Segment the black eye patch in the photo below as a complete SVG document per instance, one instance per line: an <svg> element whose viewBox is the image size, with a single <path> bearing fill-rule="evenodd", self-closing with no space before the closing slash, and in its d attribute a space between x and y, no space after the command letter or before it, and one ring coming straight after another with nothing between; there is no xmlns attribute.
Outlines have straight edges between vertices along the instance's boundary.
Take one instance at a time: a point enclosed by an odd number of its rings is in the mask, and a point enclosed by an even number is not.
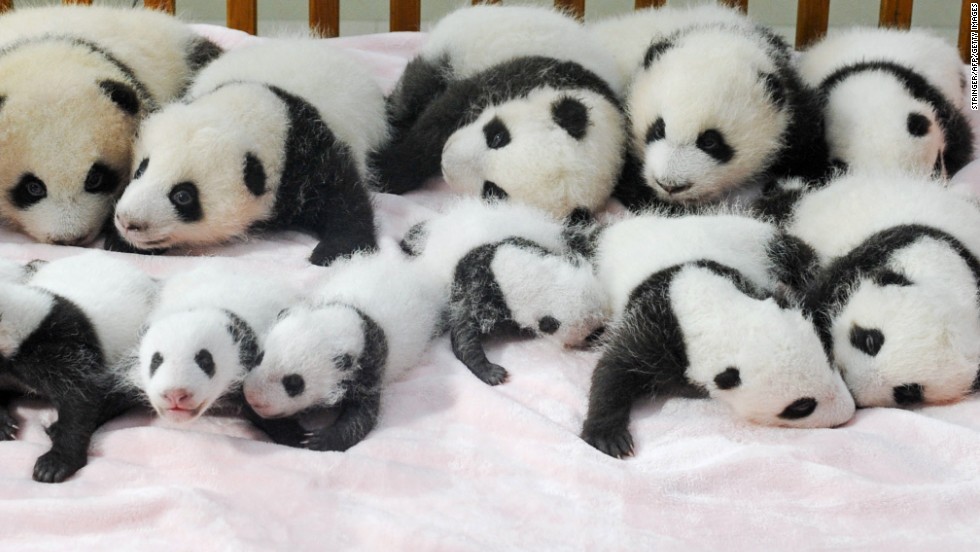
<svg viewBox="0 0 980 552"><path fill-rule="evenodd" d="M510 195L504 190L494 183L490 181L485 181L483 187L481 194L482 198L487 199L506 200Z"/></svg>
<svg viewBox="0 0 980 552"><path fill-rule="evenodd" d="M132 179L135 180L140 178L145 172L148 166L149 158L144 158L137 167L136 171L135 171Z"/></svg>
<svg viewBox="0 0 980 552"><path fill-rule="evenodd" d="M701 133L696 140L696 146L703 151L721 163L726 163L732 159L734 155L734 150L729 146L720 132L714 129L710 129Z"/></svg>
<svg viewBox="0 0 980 552"><path fill-rule="evenodd" d="M585 137L589 123L588 109L581 101L571 98L562 98L554 103L551 109L554 122L576 140L580 140Z"/></svg>
<svg viewBox="0 0 980 552"><path fill-rule="evenodd" d="M491 149L499 149L504 147L510 143L511 137L508 129L500 119L495 117L483 127L483 132L485 136L487 147Z"/></svg>
<svg viewBox="0 0 980 552"><path fill-rule="evenodd" d="M32 173L25 173L20 179L16 186L10 191L10 199L14 206L22 210L26 209L44 199L47 195L47 189L45 183Z"/></svg>
<svg viewBox="0 0 980 552"><path fill-rule="evenodd" d="M154 377L153 376L163 361L163 357L159 352L155 352L151 358L151 362L149 368L149 373L150 377Z"/></svg>
<svg viewBox="0 0 980 552"><path fill-rule="evenodd" d="M215 364L211 353L206 349L201 349L195 356L195 362L199 367L209 378L213 378L215 373Z"/></svg>
<svg viewBox="0 0 980 552"><path fill-rule="evenodd" d="M247 188L254 196L261 196L266 190L266 175L261 161L252 153L247 153L245 158L244 171L244 181Z"/></svg>
<svg viewBox="0 0 980 552"><path fill-rule="evenodd" d="M646 135L646 142L647 144L664 139L665 137L665 121L661 116L649 128Z"/></svg>
<svg viewBox="0 0 980 552"><path fill-rule="evenodd" d="M855 324L852 328L850 334L850 343L857 349L873 357L877 355L885 342L885 338L882 332L877 329L866 329Z"/></svg>
<svg viewBox="0 0 980 552"><path fill-rule="evenodd" d="M290 374L282 378L282 384L286 394L290 397L295 397L301 394L305 391L305 380L300 374Z"/></svg>
<svg viewBox="0 0 980 552"><path fill-rule="evenodd" d="M896 386L893 389L893 398L898 405L907 406L922 403L924 400L923 394L924 390L922 385L915 383Z"/></svg>
<svg viewBox="0 0 980 552"><path fill-rule="evenodd" d="M729 367L715 376L714 381L717 387L722 390L727 390L735 388L741 385L740 373L738 369L734 367Z"/></svg>
<svg viewBox="0 0 980 552"><path fill-rule="evenodd" d="M560 322L552 316L544 316L539 320L538 325L538 329L542 332L549 335L553 334L558 330L560 326Z"/></svg>
<svg viewBox="0 0 980 552"><path fill-rule="evenodd" d="M203 219L203 210L199 201L198 189L194 183L190 182L183 182L174 186L169 193L169 198L176 211L178 218L184 222L194 222Z"/></svg>
<svg viewBox="0 0 980 552"><path fill-rule="evenodd" d="M907 129L910 135L917 137L925 136L929 132L931 125L930 120L925 116L919 113L913 113L908 114L907 121Z"/></svg>
<svg viewBox="0 0 980 552"><path fill-rule="evenodd" d="M100 194L111 194L117 189L120 182L120 177L116 172L106 165L97 162L93 164L86 176L84 187L85 191L89 193Z"/></svg>
<svg viewBox="0 0 980 552"><path fill-rule="evenodd" d="M816 399L807 397L799 399L787 406L779 416L780 418L789 420L802 419L812 414L815 410L818 404Z"/></svg>
<svg viewBox="0 0 980 552"><path fill-rule="evenodd" d="M909 286L914 285L912 281L902 274L891 270L880 270L873 275L872 278L876 285L883 287L888 285L905 286Z"/></svg>

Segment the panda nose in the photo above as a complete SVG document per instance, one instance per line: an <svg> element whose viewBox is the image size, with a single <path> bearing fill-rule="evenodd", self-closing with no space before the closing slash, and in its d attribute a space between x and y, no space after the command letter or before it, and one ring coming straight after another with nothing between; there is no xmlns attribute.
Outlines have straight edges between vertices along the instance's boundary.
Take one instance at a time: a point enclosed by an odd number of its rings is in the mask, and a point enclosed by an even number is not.
<svg viewBox="0 0 980 552"><path fill-rule="evenodd" d="M692 182L658 182L659 185L669 194L673 195L687 190L692 187Z"/></svg>
<svg viewBox="0 0 980 552"><path fill-rule="evenodd" d="M138 232L146 230L147 225L144 223L133 221L121 215L117 214L116 217L117 226L127 231Z"/></svg>
<svg viewBox="0 0 980 552"><path fill-rule="evenodd" d="M194 397L193 393L187 389L183 388L167 389L163 394L163 398L167 401L171 409L183 409L188 408L188 404Z"/></svg>

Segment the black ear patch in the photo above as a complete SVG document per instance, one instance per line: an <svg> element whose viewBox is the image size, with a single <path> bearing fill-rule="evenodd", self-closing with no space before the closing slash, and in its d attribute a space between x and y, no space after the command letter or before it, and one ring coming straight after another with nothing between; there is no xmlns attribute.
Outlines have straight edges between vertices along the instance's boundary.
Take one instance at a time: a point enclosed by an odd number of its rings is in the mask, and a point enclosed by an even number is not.
<svg viewBox="0 0 980 552"><path fill-rule="evenodd" d="M151 362L149 368L149 374L151 379L163 361L163 357L159 352L155 352L151 358Z"/></svg>
<svg viewBox="0 0 980 552"><path fill-rule="evenodd" d="M538 324L538 328L541 332L549 335L553 334L558 330L560 326L560 322L552 316L544 316L539 320Z"/></svg>
<svg viewBox="0 0 980 552"><path fill-rule="evenodd" d="M902 274L891 270L879 270L872 277L875 284L882 287L890 285L905 286L909 286L914 285L912 281Z"/></svg>
<svg viewBox="0 0 980 552"><path fill-rule="evenodd" d="M780 418L789 420L802 419L812 414L815 410L818 403L816 399L808 397L796 400L784 409L779 415Z"/></svg>
<svg viewBox="0 0 980 552"><path fill-rule="evenodd" d="M121 82L112 80L104 80L99 82L99 85L102 90L109 98L113 102L121 109L129 115L136 115L140 109L140 101L134 89L127 85Z"/></svg>
<svg viewBox="0 0 980 552"><path fill-rule="evenodd" d="M646 142L647 144L664 139L665 137L665 120L660 116L649 128L646 135Z"/></svg>
<svg viewBox="0 0 980 552"><path fill-rule="evenodd" d="M664 40L653 43L647 50L644 57L643 64L644 69L648 68L660 57L668 50L675 46L674 42L670 40Z"/></svg>
<svg viewBox="0 0 980 552"><path fill-rule="evenodd" d="M199 199L198 189L194 183L187 181L178 184L173 187L169 194L170 201L174 207L179 218L184 222L194 222L203 219L203 211Z"/></svg>
<svg viewBox="0 0 980 552"><path fill-rule="evenodd" d="M922 114L913 112L908 115L907 120L907 129L910 135L917 137L925 136L929 132L931 125L930 120Z"/></svg>
<svg viewBox="0 0 980 552"><path fill-rule="evenodd" d="M195 356L194 360L199 367L209 378L213 378L215 373L215 364L211 353L206 349L201 349Z"/></svg>
<svg viewBox="0 0 980 552"><path fill-rule="evenodd" d="M285 391L289 397L295 397L301 394L305 391L305 380L300 374L290 374L282 378L282 384Z"/></svg>
<svg viewBox="0 0 980 552"><path fill-rule="evenodd" d="M250 370L261 363L264 353L259 351L257 336L251 326L241 318L230 311L226 311L227 316L229 317L230 323L227 328L234 342L238 345L239 351L239 361L246 370Z"/></svg>
<svg viewBox="0 0 980 552"><path fill-rule="evenodd" d="M893 398L898 405L909 406L921 403L924 401L922 384L914 383L895 386L893 389Z"/></svg>
<svg viewBox="0 0 980 552"><path fill-rule="evenodd" d="M734 150L729 146L720 132L714 129L710 129L701 133L696 140L696 146L703 151L721 163L726 163L731 160L734 155Z"/></svg>
<svg viewBox="0 0 980 552"><path fill-rule="evenodd" d="M714 382L719 389L723 390L727 390L735 388L741 385L740 373L738 369L734 367L729 367L715 376Z"/></svg>
<svg viewBox="0 0 980 552"><path fill-rule="evenodd" d="M552 105L552 119L571 136L577 140L582 140L585 136L590 123L589 119L588 108L579 100L567 97L556 101Z"/></svg>
<svg viewBox="0 0 980 552"><path fill-rule="evenodd" d="M47 195L47 189L45 183L32 173L25 173L21 177L17 184L10 192L10 199L14 206L22 210L26 209L44 199Z"/></svg>
<svg viewBox="0 0 980 552"><path fill-rule="evenodd" d="M481 195L485 199L506 200L510 195L504 190L491 181L485 181L483 187Z"/></svg>
<svg viewBox="0 0 980 552"><path fill-rule="evenodd" d="M244 172L244 181L247 188L254 196L259 196L266 192L266 175L261 161L252 153L247 153L245 157Z"/></svg>
<svg viewBox="0 0 980 552"><path fill-rule="evenodd" d="M760 77L767 93L773 103L778 109L782 109L786 103L786 90L783 84L777 75L772 73L761 73Z"/></svg>
<svg viewBox="0 0 980 552"><path fill-rule="evenodd" d="M868 355L873 357L877 355L885 342L885 338L882 332L877 329L866 329L855 324L852 328L850 334L850 342L854 347Z"/></svg>

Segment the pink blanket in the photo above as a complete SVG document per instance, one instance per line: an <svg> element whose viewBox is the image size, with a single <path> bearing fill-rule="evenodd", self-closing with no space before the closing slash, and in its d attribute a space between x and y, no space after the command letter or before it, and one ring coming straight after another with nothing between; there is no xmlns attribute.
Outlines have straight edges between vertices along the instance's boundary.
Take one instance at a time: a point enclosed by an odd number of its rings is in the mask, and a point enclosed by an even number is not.
<svg viewBox="0 0 980 552"><path fill-rule="evenodd" d="M494 389L479 382L451 355L447 337L435 341L422 363L388 387L378 428L347 453L312 452L274 445L241 418L213 416L182 427L170 426L145 412L132 412L109 423L94 436L89 465L65 483L52 486L31 481L32 463L50 444L43 430L55 412L39 401L18 401L13 413L22 423L17 440L0 444L0 550L349 550L757 550L761 549L974 550L980 539L980 400L974 398L953 405L912 410L867 409L838 429L798 430L761 427L735 421L721 403L678 398L651 400L635 408L632 427L637 444L636 457L623 461L603 456L578 439L596 353L565 351L539 341L498 341L489 347L490 359L510 369L511 381ZM297 233L277 233L199 252L236 258L257 270L284 271L310 286L323 270L305 263L314 239ZM369 62L387 88L422 41L418 34L393 34L334 40ZM378 216L386 247L447 197L439 182L404 197L377 195ZM0 230L0 256L14 259L55 258L80 252L78 248L39 245L18 234ZM196 257L122 257L161 277L200 262ZM970 166L958 180L965 188L980 183L980 165ZM228 42L237 36L210 28L205 31Z"/></svg>

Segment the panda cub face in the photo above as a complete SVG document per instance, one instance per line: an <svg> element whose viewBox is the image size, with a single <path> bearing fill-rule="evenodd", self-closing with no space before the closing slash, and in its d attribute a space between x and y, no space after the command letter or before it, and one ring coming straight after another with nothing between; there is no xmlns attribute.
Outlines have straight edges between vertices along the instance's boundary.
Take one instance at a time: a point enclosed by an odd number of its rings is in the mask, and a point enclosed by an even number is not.
<svg viewBox="0 0 980 552"><path fill-rule="evenodd" d="M757 38L727 29L704 29L691 32L651 45L643 69L637 73L628 93L627 105L630 114L633 149L643 162L643 178L662 200L683 203L694 203L714 200L737 187L750 183L768 168L783 147L782 136L791 121L786 107L785 88L778 74L777 68Z"/></svg>
<svg viewBox="0 0 980 552"><path fill-rule="evenodd" d="M135 167L131 181L116 206L114 224L122 237L139 249L163 249L177 246L219 243L243 234L250 226L273 215L278 178L281 170L280 152L286 131L284 119L262 120L268 113L257 111L252 123L265 126L266 134L258 141L242 135L241 123L227 117L227 111L244 100L238 90L222 89L190 104L174 104L148 118L142 126L135 148Z"/></svg>
<svg viewBox="0 0 980 552"><path fill-rule="evenodd" d="M203 309L174 314L153 322L147 330L140 343L138 369L131 376L145 393L151 405L160 416L171 421L182 422L193 420L205 412L220 398L239 383L245 370L232 321L225 312L214 309Z"/></svg>
<svg viewBox="0 0 980 552"><path fill-rule="evenodd" d="M265 418L275 418L289 416L312 407L328 407L337 405L346 394L346 382L352 378L365 345L361 318L352 308L338 304L317 308L298 306L285 310L267 336L261 361L247 376L244 383L245 398L256 413Z"/></svg>
<svg viewBox="0 0 980 552"><path fill-rule="evenodd" d="M622 166L622 152L625 140L625 119L618 109L599 94L583 90L560 90L541 88L524 97L486 108L474 122L459 129L446 142L442 155L442 171L450 188L467 195L501 199L507 198L535 206L561 218L581 207L593 211L602 207L608 199Z"/></svg>
<svg viewBox="0 0 980 552"><path fill-rule="evenodd" d="M0 65L0 151L4 152L0 166L0 217L38 241L57 244L82 245L91 242L99 234L130 169L131 146L143 107L137 94L122 75L106 77L106 67L94 67L90 60L75 57L76 52L54 43L8 52ZM37 61L37 50L52 49L51 55L78 64L67 68L63 62L49 69ZM114 69L108 75L119 73Z"/></svg>
<svg viewBox="0 0 980 552"><path fill-rule="evenodd" d="M913 98L893 76L877 72L868 72L852 76L832 88L826 100L826 135L832 163L844 170L873 171L878 169L895 170L926 176L932 174L944 177L948 176L942 161L945 139L934 109L926 102Z"/></svg>

